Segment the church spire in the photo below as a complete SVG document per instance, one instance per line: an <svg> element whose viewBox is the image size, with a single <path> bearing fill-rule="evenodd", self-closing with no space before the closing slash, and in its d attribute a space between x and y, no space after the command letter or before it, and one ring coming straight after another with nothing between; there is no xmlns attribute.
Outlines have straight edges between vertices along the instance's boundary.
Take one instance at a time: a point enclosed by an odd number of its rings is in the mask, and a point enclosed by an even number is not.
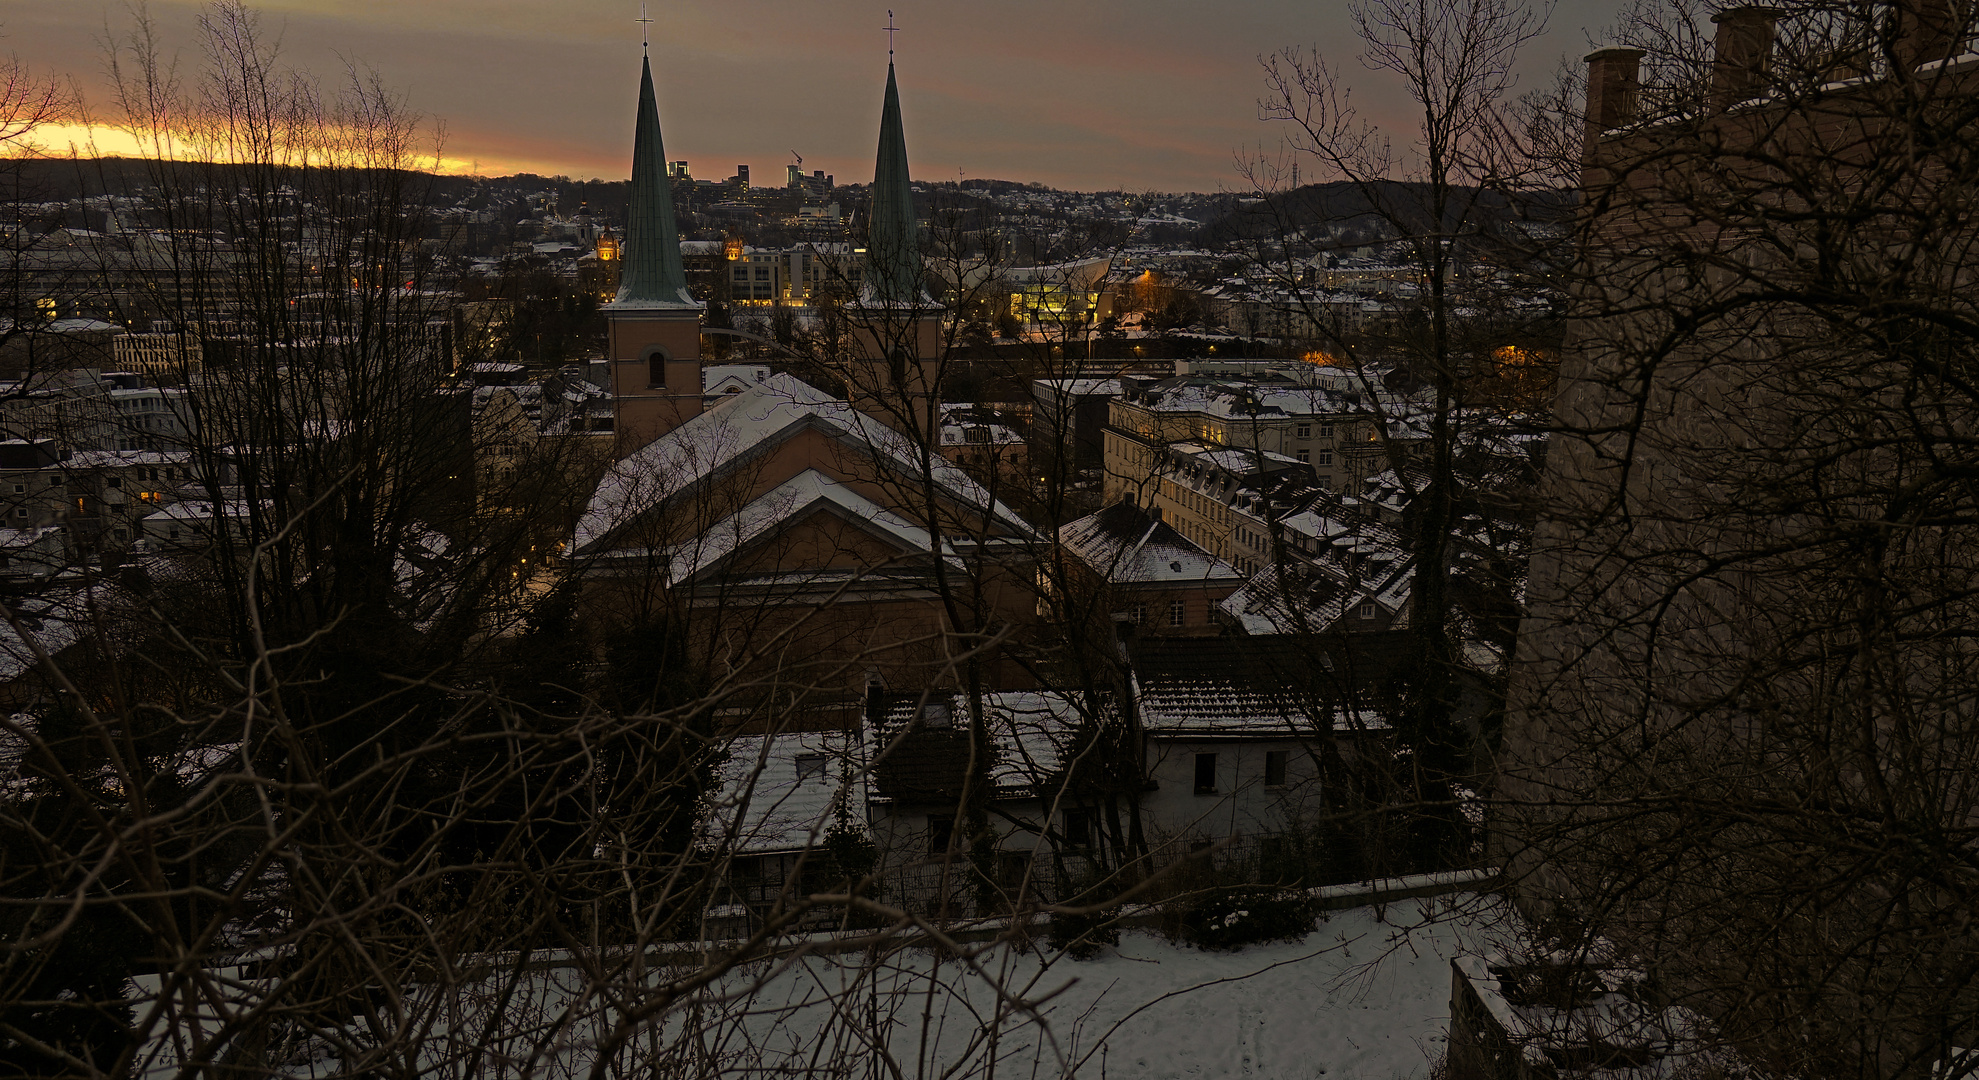
<svg viewBox="0 0 1979 1080"><path fill-rule="evenodd" d="M699 308L687 290L682 262L650 65L650 59L644 59L636 124L630 201L625 238L621 284L613 305L623 307L686 306Z"/></svg>
<svg viewBox="0 0 1979 1080"><path fill-rule="evenodd" d="M869 302L891 306L919 305L929 303L920 289L922 267L897 87L893 64L889 61L870 211L866 281Z"/></svg>

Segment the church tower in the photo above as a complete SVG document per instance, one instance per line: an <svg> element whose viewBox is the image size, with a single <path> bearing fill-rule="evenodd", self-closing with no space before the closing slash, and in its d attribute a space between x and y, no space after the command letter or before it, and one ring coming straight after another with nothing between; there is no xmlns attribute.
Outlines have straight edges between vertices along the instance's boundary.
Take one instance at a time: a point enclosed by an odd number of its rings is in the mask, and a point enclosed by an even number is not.
<svg viewBox="0 0 1979 1080"><path fill-rule="evenodd" d="M890 57L883 105L862 285L852 316L855 359L847 378L851 404L903 431L928 431L938 389L942 307L930 299L921 287L924 265L913 201L895 71Z"/></svg>
<svg viewBox="0 0 1979 1080"><path fill-rule="evenodd" d="M637 114L628 218L622 249L620 287L614 300L603 307L608 320L611 384L619 458L643 447L702 411L702 378L699 353L703 307L691 297L686 285L649 59L644 58Z"/></svg>

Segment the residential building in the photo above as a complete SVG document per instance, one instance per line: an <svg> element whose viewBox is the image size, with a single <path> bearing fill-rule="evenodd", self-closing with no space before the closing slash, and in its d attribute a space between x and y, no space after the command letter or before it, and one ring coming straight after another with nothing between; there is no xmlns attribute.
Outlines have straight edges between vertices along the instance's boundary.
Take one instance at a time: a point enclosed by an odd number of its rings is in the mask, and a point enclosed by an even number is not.
<svg viewBox="0 0 1979 1080"><path fill-rule="evenodd" d="M1058 585L1047 578L1041 581L1041 613L1049 614L1055 607L1067 619L1086 614L1094 621L1087 633L1112 635L1112 619L1126 619L1143 635L1205 637L1223 632L1216 615L1216 607L1243 584L1243 574L1179 533L1160 516L1134 503L1119 503L1062 526L1058 535L1070 579Z"/></svg>
<svg viewBox="0 0 1979 1080"><path fill-rule="evenodd" d="M1144 500L1163 471L1175 463L1166 452L1168 445L1191 440L1205 447L1261 452L1309 466L1319 484L1350 491L1371 473L1385 467L1393 443L1414 440L1407 423L1417 412L1411 403L1355 385L1359 378L1302 365L1305 370L1259 374L1186 374L1162 380L1122 376L1122 395L1112 400L1104 439L1105 497L1110 504L1130 496Z"/></svg>
<svg viewBox="0 0 1979 1080"><path fill-rule="evenodd" d="M1067 456L1073 468L1097 468L1104 464L1105 432L1111 401L1123 392L1119 378L1061 378L1034 380L1031 386L1033 402L1032 453L1043 462Z"/></svg>
<svg viewBox="0 0 1979 1080"><path fill-rule="evenodd" d="M938 454L961 467L981 483L1003 493L1028 492L1032 487L1027 444L1023 436L1006 424L1000 414L983 407L959 403L944 403L940 422Z"/></svg>

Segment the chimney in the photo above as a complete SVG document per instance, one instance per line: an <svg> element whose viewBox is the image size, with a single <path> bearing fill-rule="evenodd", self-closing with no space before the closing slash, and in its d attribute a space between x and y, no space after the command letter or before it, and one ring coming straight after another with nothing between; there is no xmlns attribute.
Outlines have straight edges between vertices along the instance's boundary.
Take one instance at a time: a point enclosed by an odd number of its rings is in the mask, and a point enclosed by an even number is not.
<svg viewBox="0 0 1979 1080"><path fill-rule="evenodd" d="M1899 0L1893 6L1895 38L1892 48L1893 59L1900 72L1911 72L1923 64L1946 59L1955 54L1965 33L1969 32L1968 19L1954 10L1953 0Z"/></svg>
<svg viewBox="0 0 1979 1080"><path fill-rule="evenodd" d="M1592 160L1596 142L1603 132L1628 125L1636 120L1641 50L1611 46L1587 55L1586 124L1583 160Z"/></svg>
<svg viewBox="0 0 1979 1080"><path fill-rule="evenodd" d="M1721 112L1735 104L1757 96L1765 89L1780 9L1760 6L1743 6L1728 9L1712 16L1712 22L1717 26L1709 103L1712 112Z"/></svg>

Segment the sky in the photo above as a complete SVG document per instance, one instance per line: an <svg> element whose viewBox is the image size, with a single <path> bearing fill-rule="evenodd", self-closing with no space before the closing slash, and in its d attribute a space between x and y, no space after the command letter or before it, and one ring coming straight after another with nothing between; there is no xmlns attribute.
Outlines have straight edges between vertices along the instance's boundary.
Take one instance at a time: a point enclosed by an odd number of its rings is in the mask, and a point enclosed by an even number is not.
<svg viewBox="0 0 1979 1080"><path fill-rule="evenodd" d="M1258 57L1287 48L1320 48L1347 73L1363 114L1406 132L1406 98L1399 85L1361 66L1345 4L1329 0L938 0L920 5L893 0L897 70L914 179L998 178L1078 190L1241 191L1238 158L1277 149L1280 127L1258 119L1257 99L1265 90ZM280 40L282 61L328 84L344 78L351 62L375 70L430 122L445 170L495 176L522 171L619 180L628 174L641 44L637 0L261 0L263 32ZM871 179L886 61L888 8L845 0L649 0L651 49L667 157L687 160L696 178L724 179L747 162L757 183L779 183L796 155L844 183ZM121 0L0 0L0 46L39 71L74 79L95 116L108 113L103 40L129 31L129 6ZM1621 0L1558 0L1546 35L1526 48L1518 69L1522 88L1543 85L1563 59L1577 62ZM183 73L201 65L196 0L149 0L150 15ZM56 153L88 136L80 127L64 127L43 140ZM117 149L115 133L97 132L98 147Z"/></svg>

